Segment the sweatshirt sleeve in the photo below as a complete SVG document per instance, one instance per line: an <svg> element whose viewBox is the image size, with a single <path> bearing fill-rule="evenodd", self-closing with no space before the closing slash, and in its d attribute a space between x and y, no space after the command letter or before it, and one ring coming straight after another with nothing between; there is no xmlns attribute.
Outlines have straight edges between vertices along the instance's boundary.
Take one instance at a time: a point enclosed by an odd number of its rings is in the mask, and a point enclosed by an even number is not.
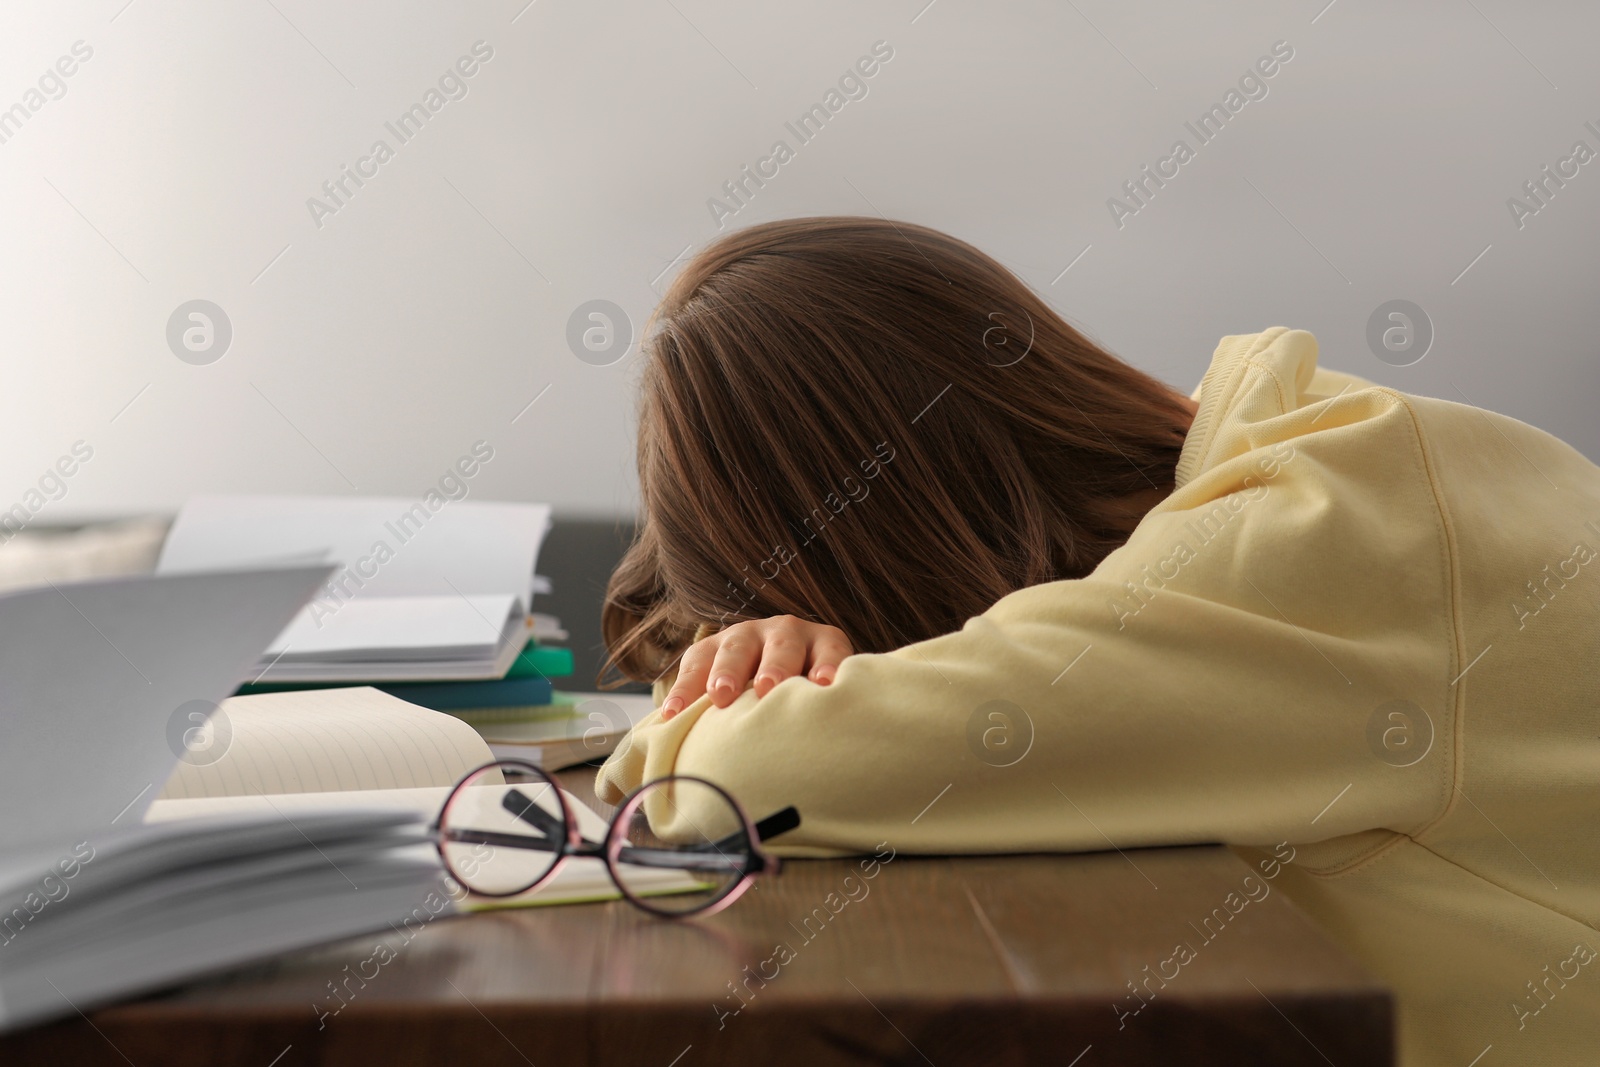
<svg viewBox="0 0 1600 1067"><path fill-rule="evenodd" d="M1449 800L1454 759L1452 674L1459 666L1447 532L1415 421L1403 396L1381 389L1351 390L1334 402L1286 410L1269 399L1285 385L1265 366L1245 371L1268 401L1242 405L1227 429L1209 440L1207 464L1145 518L1128 542L1085 579L1046 583L1014 592L956 632L887 653L849 656L830 687L790 678L759 700L750 689L724 710L702 697L671 721L648 717L601 770L597 790L606 801L668 773L702 776L728 788L755 820L792 803L804 821L777 850L800 855L868 851L885 841L911 852L1066 851L1207 842L1249 845L1316 841L1380 827L1406 833L1435 819Z"/></svg>

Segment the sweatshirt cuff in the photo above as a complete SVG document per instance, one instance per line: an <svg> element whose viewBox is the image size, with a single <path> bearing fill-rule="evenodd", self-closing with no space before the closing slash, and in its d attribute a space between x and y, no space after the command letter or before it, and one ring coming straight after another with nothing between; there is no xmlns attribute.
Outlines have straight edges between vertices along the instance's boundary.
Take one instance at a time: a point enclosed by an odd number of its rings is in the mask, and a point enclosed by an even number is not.
<svg viewBox="0 0 1600 1067"><path fill-rule="evenodd" d="M713 706L708 694L695 701L672 719L663 719L659 706L632 728L598 770L595 782L595 794L604 804L617 805L629 794L644 784L673 774L679 749L684 738L699 716Z"/></svg>

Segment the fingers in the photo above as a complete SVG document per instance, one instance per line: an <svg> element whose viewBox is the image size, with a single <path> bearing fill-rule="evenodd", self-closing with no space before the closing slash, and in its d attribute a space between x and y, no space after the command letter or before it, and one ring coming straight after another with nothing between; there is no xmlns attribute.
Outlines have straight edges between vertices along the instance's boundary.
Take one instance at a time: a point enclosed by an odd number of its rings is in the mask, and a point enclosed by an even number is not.
<svg viewBox="0 0 1600 1067"><path fill-rule="evenodd" d="M715 707L722 708L729 706L746 687L753 675L761 655L763 642L759 631L750 624L740 624L729 629L723 636L711 665L707 690Z"/></svg>
<svg viewBox="0 0 1600 1067"><path fill-rule="evenodd" d="M841 630L831 627L823 627L822 631L812 643L809 658L810 664L807 676L813 682L822 685L831 684L843 659L851 655L853 650L848 639Z"/></svg>
<svg viewBox="0 0 1600 1067"><path fill-rule="evenodd" d="M677 678L662 705L663 719L670 719L706 692L707 682L718 640L713 636L691 645L681 659Z"/></svg>
<svg viewBox="0 0 1600 1067"><path fill-rule="evenodd" d="M759 667L755 675L755 688L758 697L764 696L781 681L800 674L804 668L808 652L806 639L791 626L776 626L767 631Z"/></svg>
<svg viewBox="0 0 1600 1067"><path fill-rule="evenodd" d="M831 685L843 659L854 653L848 637L838 628L810 622L788 615L768 619L745 621L693 644L681 659L678 677L661 706L663 720L672 718L703 695L709 694L715 707L726 708L754 681L757 697L764 696L784 680L802 674L817 685Z"/></svg>

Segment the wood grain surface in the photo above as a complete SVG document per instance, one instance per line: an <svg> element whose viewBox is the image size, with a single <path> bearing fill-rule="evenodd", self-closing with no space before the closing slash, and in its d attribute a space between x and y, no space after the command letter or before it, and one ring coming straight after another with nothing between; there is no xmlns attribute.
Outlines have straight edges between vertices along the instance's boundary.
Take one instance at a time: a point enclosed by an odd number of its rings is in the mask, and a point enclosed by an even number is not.
<svg viewBox="0 0 1600 1067"><path fill-rule="evenodd" d="M329 989L374 955L375 937L359 938L0 1039L0 1063L301 1067L305 1065L602 1064L690 1067L729 1064L1073 1065L1224 1064L1384 1065L1394 1062L1391 995L1276 891L1234 913L1224 906L1251 869L1220 846L1064 856L916 857L903 855L863 868L861 860L794 861L717 917L681 923L652 918L621 902L488 913L433 921L342 1000ZM589 769L560 776L590 804Z"/></svg>

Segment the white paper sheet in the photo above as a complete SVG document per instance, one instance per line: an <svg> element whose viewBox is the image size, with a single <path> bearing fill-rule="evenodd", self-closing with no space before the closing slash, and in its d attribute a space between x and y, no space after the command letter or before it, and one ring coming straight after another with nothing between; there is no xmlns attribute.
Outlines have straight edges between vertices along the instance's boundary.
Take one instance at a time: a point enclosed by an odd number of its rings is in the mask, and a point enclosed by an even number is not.
<svg viewBox="0 0 1600 1067"><path fill-rule="evenodd" d="M530 606L536 558L551 517L549 505L446 500L434 511L418 499L382 498L264 496L194 497L184 506L167 539L157 566L158 573L267 565L266 561L317 558L349 569L333 576L332 583L359 597L500 594L515 594L526 611Z"/></svg>
<svg viewBox="0 0 1600 1067"><path fill-rule="evenodd" d="M327 577L327 567L142 577L60 585L0 595L0 809L9 814L0 827L0 853L37 845L46 849L101 835L138 820L179 761L185 731L197 725L189 714L215 705L233 692L267 645Z"/></svg>
<svg viewBox="0 0 1600 1067"><path fill-rule="evenodd" d="M517 602L512 595L446 596L403 596L354 599L329 612L316 605L301 613L265 652L269 659L281 652L296 658L398 658L402 659L492 657Z"/></svg>

